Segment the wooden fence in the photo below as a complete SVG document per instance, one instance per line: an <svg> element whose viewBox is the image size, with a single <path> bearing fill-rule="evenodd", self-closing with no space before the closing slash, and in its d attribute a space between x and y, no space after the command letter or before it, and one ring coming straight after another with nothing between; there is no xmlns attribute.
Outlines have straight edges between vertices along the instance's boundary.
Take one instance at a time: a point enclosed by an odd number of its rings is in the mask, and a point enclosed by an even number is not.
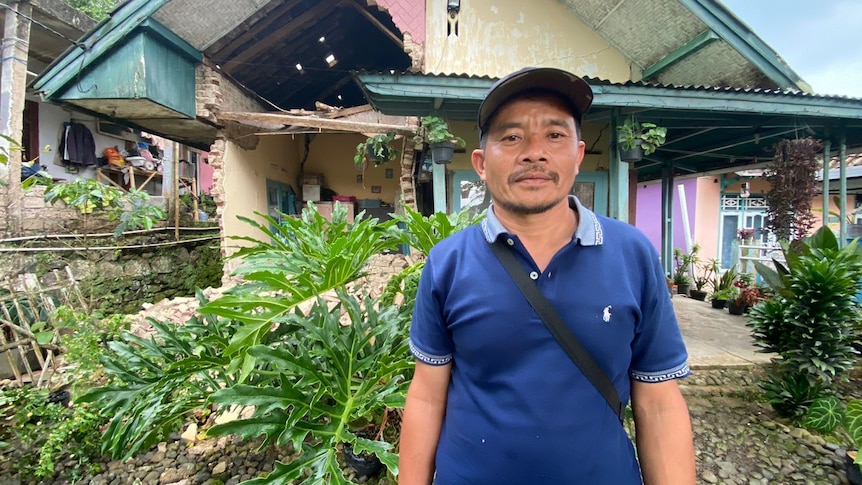
<svg viewBox="0 0 862 485"><path fill-rule="evenodd" d="M55 325L56 309L64 305L80 311L87 311L86 302L70 269L66 266L65 270L53 270L52 284L44 286L34 274L25 274L7 279L0 284L0 370L1 376L0 387L11 378L11 385L20 386L27 384L50 387L52 377L57 369L57 356L60 350L59 341L59 332Z"/></svg>

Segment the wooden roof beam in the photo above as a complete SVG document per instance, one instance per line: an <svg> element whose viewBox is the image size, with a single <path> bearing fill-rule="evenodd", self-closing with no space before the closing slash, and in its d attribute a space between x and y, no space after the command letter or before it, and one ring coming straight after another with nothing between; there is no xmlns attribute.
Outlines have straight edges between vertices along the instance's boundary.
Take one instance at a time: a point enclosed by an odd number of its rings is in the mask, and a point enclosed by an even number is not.
<svg viewBox="0 0 862 485"><path fill-rule="evenodd" d="M245 63L271 48L272 45L292 35L296 31L308 27L309 23L320 18L324 17L323 13L330 12L337 3L331 0L321 0L320 2L297 17L293 19L286 25L276 31L277 35L272 35L270 39L266 42L259 42L238 54L233 58L221 64L223 69L229 69L234 68Z"/></svg>
<svg viewBox="0 0 862 485"><path fill-rule="evenodd" d="M233 121L257 127L264 125L298 126L328 130L336 130L359 133L386 133L391 132L402 135L415 135L416 129L408 126L349 121L338 119L331 119L308 116L300 116L272 113L224 112L217 115L219 122Z"/></svg>
<svg viewBox="0 0 862 485"><path fill-rule="evenodd" d="M289 15L291 10L303 0L290 0L281 6L277 7L277 11L273 11L268 14L262 19L250 25L245 33L238 36L227 44L218 48L211 56L215 59L223 59L231 55L239 48L248 42L256 39L260 41L263 39L257 39L257 35L269 27L277 22L281 23L285 21L285 17Z"/></svg>
<svg viewBox="0 0 862 485"><path fill-rule="evenodd" d="M397 36L375 17L362 6L351 0L344 0L342 3L350 6L354 8L397 45L400 49L404 49L403 41L401 37Z"/></svg>
<svg viewBox="0 0 862 485"><path fill-rule="evenodd" d="M646 79L653 77L677 63L690 56L720 38L716 33L711 30L707 30L682 46L665 56L657 62L643 70L642 77Z"/></svg>

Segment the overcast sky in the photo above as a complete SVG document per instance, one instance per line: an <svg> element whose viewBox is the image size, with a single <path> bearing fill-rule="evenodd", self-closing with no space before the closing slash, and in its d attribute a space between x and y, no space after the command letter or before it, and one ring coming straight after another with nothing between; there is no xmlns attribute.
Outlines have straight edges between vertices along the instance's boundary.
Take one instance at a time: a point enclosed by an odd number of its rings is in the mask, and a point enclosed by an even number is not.
<svg viewBox="0 0 862 485"><path fill-rule="evenodd" d="M862 0L720 0L784 59L787 64L819 94L842 95L862 98Z"/></svg>

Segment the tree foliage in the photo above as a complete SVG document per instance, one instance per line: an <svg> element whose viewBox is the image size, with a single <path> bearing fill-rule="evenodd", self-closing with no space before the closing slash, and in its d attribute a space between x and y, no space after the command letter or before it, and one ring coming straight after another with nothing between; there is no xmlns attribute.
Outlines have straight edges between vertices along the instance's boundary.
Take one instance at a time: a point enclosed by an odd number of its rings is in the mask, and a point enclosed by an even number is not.
<svg viewBox="0 0 862 485"><path fill-rule="evenodd" d="M764 177L771 186L771 190L764 195L768 206L765 227L780 240L801 239L814 224L814 216L811 209L811 202L817 194L816 172L819 168L816 159L822 145L821 141L809 138L783 140L776 145L773 163L764 171Z"/></svg>
<svg viewBox="0 0 862 485"><path fill-rule="evenodd" d="M84 13L98 21L102 20L108 16L114 8L120 4L122 0L64 0L65 3L74 8Z"/></svg>

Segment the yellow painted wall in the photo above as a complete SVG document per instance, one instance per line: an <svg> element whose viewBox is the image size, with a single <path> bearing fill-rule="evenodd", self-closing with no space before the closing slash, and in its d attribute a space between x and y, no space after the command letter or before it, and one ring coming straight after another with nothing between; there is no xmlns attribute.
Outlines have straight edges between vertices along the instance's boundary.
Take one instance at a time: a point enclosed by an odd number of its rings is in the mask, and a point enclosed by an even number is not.
<svg viewBox="0 0 862 485"><path fill-rule="evenodd" d="M830 219L834 218L835 222L831 222L827 225L837 234L840 229L839 224L839 217L840 209L835 203L835 196L830 195L829 202L829 207L827 211L827 215ZM821 227L823 222L822 204L822 196L818 195L812 203L812 209L815 216L815 225L809 231L809 235ZM848 195L845 203L847 214L853 211L855 200L855 195ZM829 212L836 214L830 217ZM856 219L852 215L850 219Z"/></svg>
<svg viewBox="0 0 862 485"><path fill-rule="evenodd" d="M224 159L224 181L225 205L223 215L223 227L226 236L248 236L260 238L264 236L249 225L238 220L236 216L254 217L254 212L267 213L267 201L266 180L268 179L291 185L295 188L295 183L298 173L299 150L300 146L298 142L286 136L261 136L259 145L252 151L244 150L227 141ZM226 241L227 247L239 245L237 241Z"/></svg>
<svg viewBox="0 0 862 485"><path fill-rule="evenodd" d="M499 77L525 66L539 66L560 67L584 76L597 77L617 82L640 79L640 71L632 73L633 68L623 55L570 12L557 0L475 0L463 1L458 19L458 35L446 35L449 18L444 0L427 0L425 59L424 71L428 73L485 75Z"/></svg>
<svg viewBox="0 0 862 485"><path fill-rule="evenodd" d="M310 154L304 169L304 173L318 173L324 175L324 186L335 191L339 195L354 196L358 199L379 199L393 205L398 190L401 171L400 163L396 160L377 167L370 165L364 173L356 169L353 160L357 145L368 138L358 134L321 134L315 136L310 146ZM381 186L381 193L372 193L372 186ZM395 140L395 145L400 151L402 148L402 139ZM385 178L386 169L392 169L392 179ZM364 184L357 181L357 175L363 175Z"/></svg>

